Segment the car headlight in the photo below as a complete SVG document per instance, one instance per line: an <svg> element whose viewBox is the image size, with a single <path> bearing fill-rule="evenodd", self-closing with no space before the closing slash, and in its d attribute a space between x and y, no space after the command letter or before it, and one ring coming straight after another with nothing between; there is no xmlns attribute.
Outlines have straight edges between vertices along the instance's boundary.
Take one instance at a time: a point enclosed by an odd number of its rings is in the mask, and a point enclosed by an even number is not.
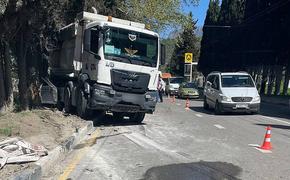
<svg viewBox="0 0 290 180"><path fill-rule="evenodd" d="M260 96L255 96L257 97L254 97L252 101L255 102L260 102L261 99Z"/></svg>
<svg viewBox="0 0 290 180"><path fill-rule="evenodd" d="M222 97L221 98L222 101L231 102L231 98L223 95L219 95Z"/></svg>

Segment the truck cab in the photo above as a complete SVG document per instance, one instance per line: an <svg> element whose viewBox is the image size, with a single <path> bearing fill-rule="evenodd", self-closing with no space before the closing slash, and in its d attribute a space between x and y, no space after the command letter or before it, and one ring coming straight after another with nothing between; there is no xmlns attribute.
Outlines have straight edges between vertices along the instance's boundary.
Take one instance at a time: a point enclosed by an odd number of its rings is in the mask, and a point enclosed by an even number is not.
<svg viewBox="0 0 290 180"><path fill-rule="evenodd" d="M109 111L119 118L126 116L138 122L142 121L146 113L153 113L155 109L157 98L158 68L164 53L162 54L159 36L158 34L145 28L144 24L124 20L92 13L83 12L77 16L77 22L61 29L59 33L61 37L60 39L61 48L55 51L51 55L51 61L55 62L51 69L50 77L46 79L48 88L56 89L57 95L57 99L54 98L54 103L62 104L65 111L69 112L75 107L78 113L82 117L86 117L92 110L103 111ZM40 97L45 97L45 93ZM52 84L55 88L48 85ZM44 103L46 99L42 98ZM45 92L44 88L41 92Z"/></svg>

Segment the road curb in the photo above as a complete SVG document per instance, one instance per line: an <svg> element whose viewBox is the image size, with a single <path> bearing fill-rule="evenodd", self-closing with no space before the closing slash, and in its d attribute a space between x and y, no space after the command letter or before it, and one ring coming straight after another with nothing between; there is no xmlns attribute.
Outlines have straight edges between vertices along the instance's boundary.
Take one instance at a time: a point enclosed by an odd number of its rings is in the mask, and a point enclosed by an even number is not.
<svg viewBox="0 0 290 180"><path fill-rule="evenodd" d="M72 134L73 135L66 139L66 141L59 145L51 151L49 152L47 156L43 157L38 161L35 164L36 166L32 168L29 168L10 177L9 179L14 180L40 180L43 172L47 172L60 158L73 148L76 144L80 142L80 140L84 138L89 132L93 130L93 122L88 120L88 124L77 132Z"/></svg>
<svg viewBox="0 0 290 180"><path fill-rule="evenodd" d="M42 172L41 167L42 166L37 165L33 165L35 166L26 169L16 174L9 178L11 180L37 180L41 179Z"/></svg>

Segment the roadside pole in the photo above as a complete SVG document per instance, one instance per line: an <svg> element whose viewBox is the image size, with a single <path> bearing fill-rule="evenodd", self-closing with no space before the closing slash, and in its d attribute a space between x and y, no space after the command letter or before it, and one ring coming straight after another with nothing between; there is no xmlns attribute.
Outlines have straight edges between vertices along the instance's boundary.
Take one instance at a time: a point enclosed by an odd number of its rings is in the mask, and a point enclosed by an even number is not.
<svg viewBox="0 0 290 180"><path fill-rule="evenodd" d="M187 69L186 67L189 63L190 67L190 71L189 74L190 78L189 79L191 83L192 81L192 64L193 54L191 53L185 53L184 64L185 62L184 67L184 76L188 76L188 74L186 74L186 69Z"/></svg>

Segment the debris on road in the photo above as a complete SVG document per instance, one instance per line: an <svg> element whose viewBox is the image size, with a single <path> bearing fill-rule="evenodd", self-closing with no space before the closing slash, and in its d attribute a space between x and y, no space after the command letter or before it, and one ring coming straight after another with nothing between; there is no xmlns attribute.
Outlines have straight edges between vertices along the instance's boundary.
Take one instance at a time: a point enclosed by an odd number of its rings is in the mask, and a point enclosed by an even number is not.
<svg viewBox="0 0 290 180"><path fill-rule="evenodd" d="M23 163L37 161L42 156L46 156L48 153L47 148L46 150L44 146L38 145L34 145L28 142L27 142L20 138L14 137L16 138L10 138L1 142L0 143L0 169L1 169L6 165L4 164L19 163Z"/></svg>

